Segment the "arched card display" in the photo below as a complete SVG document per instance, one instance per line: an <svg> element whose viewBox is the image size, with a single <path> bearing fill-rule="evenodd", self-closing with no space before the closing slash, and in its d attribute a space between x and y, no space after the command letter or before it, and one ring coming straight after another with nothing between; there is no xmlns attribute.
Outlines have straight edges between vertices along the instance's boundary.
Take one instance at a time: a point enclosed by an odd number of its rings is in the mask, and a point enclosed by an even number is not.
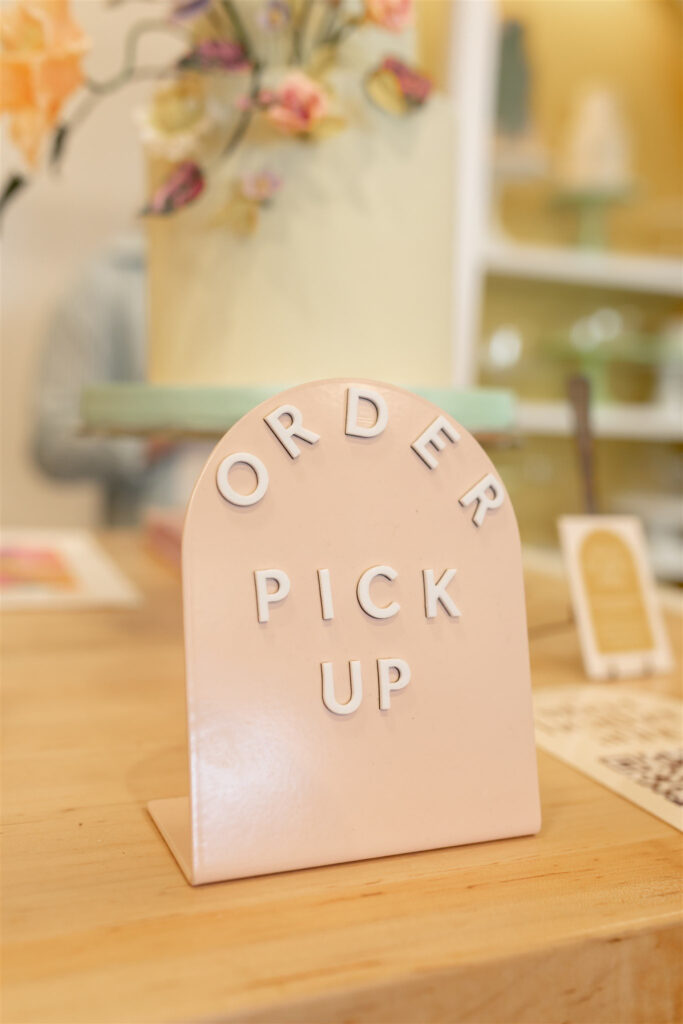
<svg viewBox="0 0 683 1024"><path fill-rule="evenodd" d="M537 832L540 821L520 543L513 508L488 456L465 429L425 400L392 386L367 381L333 380L299 385L253 410L224 436L209 458L192 495L185 523L182 554L191 796L150 803L151 814L192 884Z"/></svg>

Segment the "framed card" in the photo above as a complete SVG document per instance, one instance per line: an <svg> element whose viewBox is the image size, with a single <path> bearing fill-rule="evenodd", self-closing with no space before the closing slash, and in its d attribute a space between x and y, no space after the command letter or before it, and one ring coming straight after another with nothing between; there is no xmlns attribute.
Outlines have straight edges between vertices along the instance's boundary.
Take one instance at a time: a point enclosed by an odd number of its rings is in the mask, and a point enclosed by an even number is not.
<svg viewBox="0 0 683 1024"><path fill-rule="evenodd" d="M656 597L655 585L648 559L641 523L636 516L564 516L559 519L559 530L586 673L592 679L637 677L672 670L671 652Z"/></svg>

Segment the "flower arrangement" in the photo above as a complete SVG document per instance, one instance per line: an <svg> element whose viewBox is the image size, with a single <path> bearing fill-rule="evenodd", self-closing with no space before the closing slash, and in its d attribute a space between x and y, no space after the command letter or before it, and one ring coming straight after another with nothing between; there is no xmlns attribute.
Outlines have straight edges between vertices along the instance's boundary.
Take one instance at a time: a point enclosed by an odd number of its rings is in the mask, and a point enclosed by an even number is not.
<svg viewBox="0 0 683 1024"><path fill-rule="evenodd" d="M11 175L0 194L0 210L27 182L43 161L54 169L63 160L71 134L108 94L137 79L148 78L157 83L148 108L138 117L143 143L164 162L167 171L143 208L147 216L166 216L184 208L202 196L214 171L242 144L253 123L294 143L318 143L348 126L344 111L327 80L350 36L371 26L393 35L412 25L415 0L251 0L246 18L244 6L231 0L156 0L163 16L134 23L125 42L123 67L108 82L88 79L82 65L89 43L71 15L69 0L17 0L0 13L0 113L8 117L9 135L22 156L27 170ZM430 79L395 56L361 72L367 100L392 116L404 116L424 105L431 93ZM268 166L236 179L222 213L223 221L242 234L254 230L261 210L270 205L284 181ZM165 67L141 67L136 56L139 41L147 33L161 30L174 33L180 41L181 56Z"/></svg>

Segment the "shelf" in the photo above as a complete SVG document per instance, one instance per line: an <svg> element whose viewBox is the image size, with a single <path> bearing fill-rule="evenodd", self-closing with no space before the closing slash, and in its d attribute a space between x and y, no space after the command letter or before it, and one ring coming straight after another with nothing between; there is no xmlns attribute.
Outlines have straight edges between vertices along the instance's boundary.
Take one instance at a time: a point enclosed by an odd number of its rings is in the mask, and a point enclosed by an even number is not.
<svg viewBox="0 0 683 1024"><path fill-rule="evenodd" d="M683 541L679 538L656 538L650 537L648 543L650 561L655 575L661 580L673 583L683 583Z"/></svg>
<svg viewBox="0 0 683 1024"><path fill-rule="evenodd" d="M648 257L547 246L535 246L490 239L483 252L484 267L491 274L597 287L675 296L683 296L683 261L673 258Z"/></svg>
<svg viewBox="0 0 683 1024"><path fill-rule="evenodd" d="M186 436L221 436L239 419L257 405L278 393L280 388L240 388L201 386L188 387L120 383L92 386L84 390L81 402L81 417L83 429L88 432L130 434L140 435L158 433ZM514 423L515 405L512 392L493 389L475 389L460 392L450 388L418 389L414 391L450 414L467 429L479 435L496 435L510 431Z"/></svg>
<svg viewBox="0 0 683 1024"><path fill-rule="evenodd" d="M647 404L615 404L597 405L592 411L592 424L595 435L604 438L650 441L664 441L683 442L683 410L678 411ZM574 422L571 407L564 401L550 402L521 402L517 408L516 424L521 433L549 436L565 436L574 433Z"/></svg>

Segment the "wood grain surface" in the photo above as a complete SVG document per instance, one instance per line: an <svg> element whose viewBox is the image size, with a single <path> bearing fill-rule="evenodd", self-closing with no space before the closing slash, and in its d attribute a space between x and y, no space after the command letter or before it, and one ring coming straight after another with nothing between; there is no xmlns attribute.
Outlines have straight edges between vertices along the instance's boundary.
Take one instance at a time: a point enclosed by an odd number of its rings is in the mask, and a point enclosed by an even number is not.
<svg viewBox="0 0 683 1024"><path fill-rule="evenodd" d="M541 835L193 888L188 886L146 812L148 799L187 793L181 606L178 576L146 554L136 533L104 536L105 546L146 595L142 609L75 613L14 613L3 616L3 1022L225 1021L288 1024L295 1022L432 1022L660 1022L681 1020L680 961L682 944L681 836L674 829L546 754L538 754L544 821ZM568 617L567 591L560 576L529 570L527 584L534 684L562 683L583 678L577 637ZM643 684L658 692L675 692L681 671ZM668 623L680 667L681 619L670 612Z"/></svg>

